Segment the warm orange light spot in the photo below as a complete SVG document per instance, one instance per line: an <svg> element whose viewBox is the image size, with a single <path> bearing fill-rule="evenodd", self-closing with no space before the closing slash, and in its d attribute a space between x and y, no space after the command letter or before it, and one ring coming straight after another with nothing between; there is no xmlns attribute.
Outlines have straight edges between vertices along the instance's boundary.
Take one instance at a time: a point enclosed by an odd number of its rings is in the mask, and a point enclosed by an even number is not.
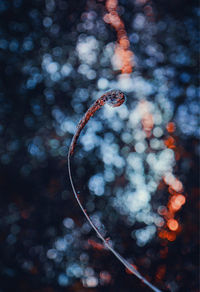
<svg viewBox="0 0 200 292"><path fill-rule="evenodd" d="M178 220L173 219L169 219L167 223L168 226L170 230L175 231L177 230L179 225L177 221Z"/></svg>
<svg viewBox="0 0 200 292"><path fill-rule="evenodd" d="M117 62L117 66L121 69L122 74L128 74L132 72L132 59L133 53L130 51L125 49L119 45L117 45L115 50L115 54Z"/></svg>
<svg viewBox="0 0 200 292"><path fill-rule="evenodd" d="M180 192L183 190L183 186L181 182L177 179L175 179L172 184L171 186L175 191Z"/></svg>
<svg viewBox="0 0 200 292"><path fill-rule="evenodd" d="M176 234L174 232L170 232L170 234L169 232L167 237L168 241L174 241L176 238Z"/></svg>
<svg viewBox="0 0 200 292"><path fill-rule="evenodd" d="M164 143L166 146L166 147L171 149L175 148L174 142L175 142L174 138L170 136L169 135L168 139L165 140Z"/></svg>
<svg viewBox="0 0 200 292"><path fill-rule="evenodd" d="M168 189L171 194L173 195L175 194L183 191L183 184L171 173L167 173L163 178L164 182L169 185L169 189Z"/></svg>
<svg viewBox="0 0 200 292"><path fill-rule="evenodd" d="M119 42L120 46L124 49L126 49L124 50L128 49L129 45L130 45L128 39L126 38L121 38Z"/></svg>
<svg viewBox="0 0 200 292"><path fill-rule="evenodd" d="M185 205L186 200L185 196L184 196L180 194L179 195L172 197L170 202L171 208L175 211L179 210L184 203Z"/></svg>
<svg viewBox="0 0 200 292"><path fill-rule="evenodd" d="M159 237L163 239L167 239L169 241L174 241L176 239L176 235L175 232L169 232L165 230L161 230L163 231L160 231L158 235L159 235Z"/></svg>
<svg viewBox="0 0 200 292"><path fill-rule="evenodd" d="M173 133L174 132L176 128L174 123L173 122L169 122L166 127L166 128L169 133Z"/></svg>
<svg viewBox="0 0 200 292"><path fill-rule="evenodd" d="M129 74L132 72L133 62L133 54L130 49L130 43L126 32L125 27L123 22L118 14L117 9L118 1L116 0L107 0L106 3L106 7L108 11L108 12L103 18L105 22L110 24L116 30L117 34L117 43L115 49L115 54L117 62L116 61L116 66L120 69L122 74Z"/></svg>
<svg viewBox="0 0 200 292"><path fill-rule="evenodd" d="M185 196L180 194L180 196L179 194L176 198L176 204L180 204L181 205L185 204L186 200Z"/></svg>

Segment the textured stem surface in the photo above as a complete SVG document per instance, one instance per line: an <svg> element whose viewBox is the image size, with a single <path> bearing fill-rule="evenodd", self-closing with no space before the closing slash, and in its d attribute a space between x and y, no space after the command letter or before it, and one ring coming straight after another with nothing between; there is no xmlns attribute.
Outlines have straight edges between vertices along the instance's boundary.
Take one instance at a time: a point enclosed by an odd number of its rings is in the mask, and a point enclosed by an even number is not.
<svg viewBox="0 0 200 292"><path fill-rule="evenodd" d="M68 153L68 168L69 176L73 192L74 195L79 205L87 220L91 226L95 231L100 239L102 240L104 244L115 256L128 270L136 276L149 287L154 291L157 292L161 292L161 291L149 282L124 258L115 250L103 236L99 231L98 229L91 220L84 208L79 198L73 182L73 180L71 172L71 168L70 159L74 152L75 147L79 136L82 130L89 120L91 116L93 116L96 111L100 108L106 103L110 104L113 107L119 106L124 102L125 98L124 94L120 91L116 90L117 91L113 90L106 93L99 98L88 110L77 126L77 130L73 137Z"/></svg>

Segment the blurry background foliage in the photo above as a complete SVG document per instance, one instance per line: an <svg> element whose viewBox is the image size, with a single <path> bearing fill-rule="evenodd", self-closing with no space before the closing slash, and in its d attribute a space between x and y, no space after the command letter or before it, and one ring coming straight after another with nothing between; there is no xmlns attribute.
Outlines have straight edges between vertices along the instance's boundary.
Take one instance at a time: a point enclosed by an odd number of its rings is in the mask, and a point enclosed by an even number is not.
<svg viewBox="0 0 200 292"><path fill-rule="evenodd" d="M112 27L104 22L105 1L39 0L0 0L0 185L1 189L0 204L0 224L1 228L0 243L0 291L124 291L149 291L139 280L125 272L124 268L108 251L104 250L79 209L73 197L68 177L66 158L69 145L79 120L90 104L105 91L111 88L119 88L127 94L127 103L120 108L112 109L105 107L91 120L81 136L73 160L73 175L82 200L88 212L105 237L109 236L116 249L137 266L144 276L165 291L198 291L198 193L199 189L198 180L199 133L198 122L199 105L198 100L199 87L198 82L198 17L200 12L197 1L175 0L171 1L119 0L118 13L124 22L134 56L134 68L129 77L121 76L117 68L117 61L114 54L116 33ZM174 191L179 200L173 203ZM171 221L164 215L173 214Z"/></svg>

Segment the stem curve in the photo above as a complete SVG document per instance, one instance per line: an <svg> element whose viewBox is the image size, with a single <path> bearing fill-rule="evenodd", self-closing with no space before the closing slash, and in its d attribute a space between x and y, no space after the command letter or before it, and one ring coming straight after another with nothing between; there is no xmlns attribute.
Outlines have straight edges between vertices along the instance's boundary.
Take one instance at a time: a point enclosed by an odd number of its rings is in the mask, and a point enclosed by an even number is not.
<svg viewBox="0 0 200 292"><path fill-rule="evenodd" d="M125 97L124 93L119 90L111 90L107 92L94 102L94 103L87 111L77 126L77 130L74 135L71 142L68 153L68 170L70 181L72 187L73 193L78 203L78 204L90 225L96 233L98 237L102 240L104 244L115 256L129 271L137 277L151 289L156 292L163 292L157 288L144 278L132 265L115 250L103 236L98 229L91 220L84 208L79 198L76 190L74 184L71 172L71 161L70 159L74 152L76 144L82 130L93 115L99 109L106 103L113 107L119 106L125 101Z"/></svg>

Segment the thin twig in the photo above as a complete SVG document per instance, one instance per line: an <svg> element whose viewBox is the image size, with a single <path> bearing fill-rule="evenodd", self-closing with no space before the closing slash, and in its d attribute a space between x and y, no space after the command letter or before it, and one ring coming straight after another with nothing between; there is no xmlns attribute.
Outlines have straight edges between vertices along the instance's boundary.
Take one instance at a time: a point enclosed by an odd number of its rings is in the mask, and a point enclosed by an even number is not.
<svg viewBox="0 0 200 292"><path fill-rule="evenodd" d="M127 269L137 277L150 288L154 291L157 292L161 292L161 291L144 278L137 270L110 245L108 240L105 239L98 229L91 220L83 206L79 198L73 182L73 180L71 172L71 168L70 159L74 152L75 147L79 136L82 130L89 120L94 114L97 110L101 108L107 102L110 106L115 107L119 106L125 101L125 97L124 93L118 90L112 90L107 92L98 99L97 100L88 110L77 126L77 130L73 137L68 153L68 168L69 176L73 192L74 195L79 205L87 220L91 226L95 231L100 239L102 240L104 244L115 256Z"/></svg>

